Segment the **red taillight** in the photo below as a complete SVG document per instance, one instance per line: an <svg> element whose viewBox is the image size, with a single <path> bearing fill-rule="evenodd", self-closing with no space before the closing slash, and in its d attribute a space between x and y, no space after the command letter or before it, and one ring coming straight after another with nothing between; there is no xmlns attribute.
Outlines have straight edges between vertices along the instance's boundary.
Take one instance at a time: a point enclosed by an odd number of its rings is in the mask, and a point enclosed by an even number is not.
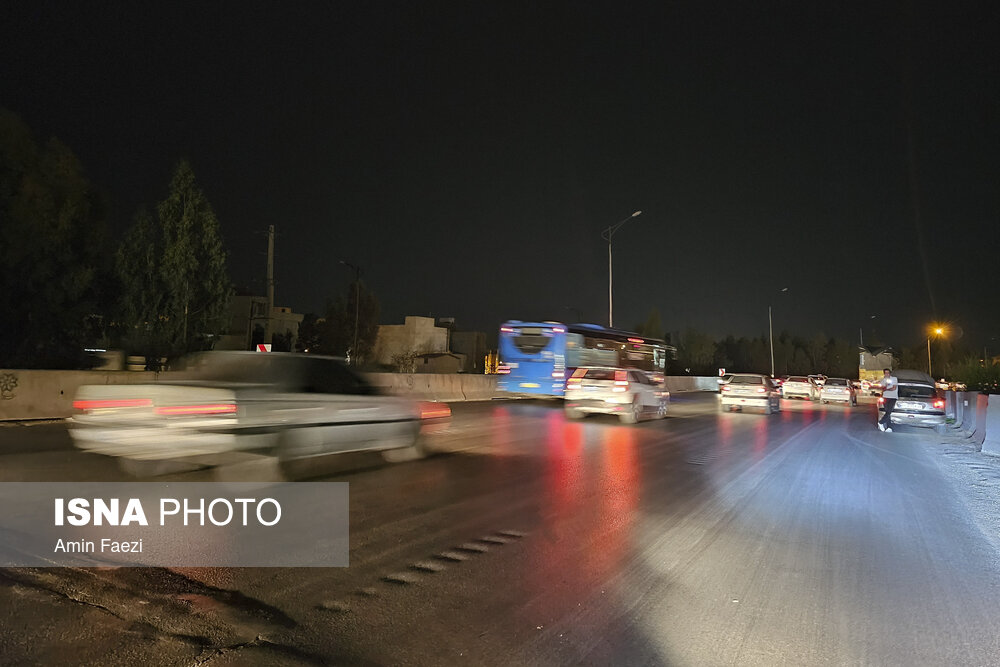
<svg viewBox="0 0 1000 667"><path fill-rule="evenodd" d="M939 409L944 408L945 404L945 400L938 399L933 402L934 407Z"/></svg>
<svg viewBox="0 0 1000 667"><path fill-rule="evenodd" d="M727 385L725 385L722 387L722 391L731 391L731 387Z"/></svg>
<svg viewBox="0 0 1000 667"><path fill-rule="evenodd" d="M497 374L510 374L510 367L506 365L500 365L497 369Z"/></svg>
<svg viewBox="0 0 1000 667"><path fill-rule="evenodd" d="M879 397L878 400L878 405L884 405L885 401L886 400L882 397Z"/></svg>
<svg viewBox="0 0 1000 667"><path fill-rule="evenodd" d="M208 415L235 414L237 411L237 405L227 403L225 404L207 404L191 405L169 406L162 406L155 409L156 414L168 416L185 416Z"/></svg>
<svg viewBox="0 0 1000 667"><path fill-rule="evenodd" d="M451 416L450 406L444 403L424 402L419 404L420 406L420 419L431 419L446 418Z"/></svg>
<svg viewBox="0 0 1000 667"><path fill-rule="evenodd" d="M152 407L152 399L117 399L115 400L74 400L73 405L74 409L81 410L89 410L111 408Z"/></svg>
<svg viewBox="0 0 1000 667"><path fill-rule="evenodd" d="M514 329L510 327L503 326L500 330L503 333L513 333Z"/></svg>

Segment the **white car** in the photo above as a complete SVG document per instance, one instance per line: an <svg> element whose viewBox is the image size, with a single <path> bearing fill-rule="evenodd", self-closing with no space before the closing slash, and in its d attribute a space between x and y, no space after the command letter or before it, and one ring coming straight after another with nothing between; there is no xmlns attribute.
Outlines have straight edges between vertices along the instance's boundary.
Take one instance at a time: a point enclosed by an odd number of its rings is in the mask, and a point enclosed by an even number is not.
<svg viewBox="0 0 1000 667"><path fill-rule="evenodd" d="M565 393L565 416L570 419L578 419L592 413L612 414L618 416L622 423L633 424L646 417L664 418L667 413L670 394L664 387L653 382L645 373L635 370L610 367L578 367L567 381Z"/></svg>
<svg viewBox="0 0 1000 667"><path fill-rule="evenodd" d="M807 400L817 400L819 396L820 392L819 386L810 378L805 376L791 376L783 384L781 388L783 398L803 398Z"/></svg>
<svg viewBox="0 0 1000 667"><path fill-rule="evenodd" d="M442 403L420 403L407 399L382 395L337 358L287 353L211 352L190 356L186 371L178 372L175 379L147 384L81 386L74 400L75 415L70 422L70 434L77 448L122 459L124 470L140 472L154 467L131 465L137 462L178 461L206 465L217 465L221 456L235 451L275 455L282 463L331 454L364 450L378 450L386 460L404 460L424 454L418 437L424 424L451 416L449 407Z"/></svg>
<svg viewBox="0 0 1000 667"><path fill-rule="evenodd" d="M748 408L760 408L767 414L780 411L780 404L781 394L769 377L761 374L735 374L730 382L722 387L721 403L720 407L723 412Z"/></svg>
<svg viewBox="0 0 1000 667"><path fill-rule="evenodd" d="M850 406L857 405L856 391L851 381L845 378L828 378L820 391L820 398L823 403L836 402L843 402Z"/></svg>

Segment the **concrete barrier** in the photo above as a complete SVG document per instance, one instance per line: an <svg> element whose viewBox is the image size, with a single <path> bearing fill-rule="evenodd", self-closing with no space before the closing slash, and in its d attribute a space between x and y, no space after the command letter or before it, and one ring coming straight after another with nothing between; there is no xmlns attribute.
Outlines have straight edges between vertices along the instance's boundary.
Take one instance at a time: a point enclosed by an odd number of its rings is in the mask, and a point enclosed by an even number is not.
<svg viewBox="0 0 1000 667"><path fill-rule="evenodd" d="M945 407L946 419L956 420L956 399L955 392L951 391L945 391Z"/></svg>
<svg viewBox="0 0 1000 667"><path fill-rule="evenodd" d="M719 388L717 377L691 376L666 376L665 380L667 388L670 392L708 391L717 392Z"/></svg>
<svg viewBox="0 0 1000 667"><path fill-rule="evenodd" d="M971 435L972 440L981 446L984 442L987 429L987 425L986 421L989 395L976 394L975 422L976 422L975 428ZM970 400L970 409L972 404Z"/></svg>
<svg viewBox="0 0 1000 667"><path fill-rule="evenodd" d="M984 439L982 443L982 452L989 455L1000 456L1000 395L991 395L983 397L987 399L985 419L985 428Z"/></svg>
<svg viewBox="0 0 1000 667"><path fill-rule="evenodd" d="M963 407L963 414L960 427L962 434L970 438L975 429L976 402L978 394L974 392L963 392L960 394Z"/></svg>
<svg viewBox="0 0 1000 667"><path fill-rule="evenodd" d="M953 429L961 429L961 423L964 417L964 411L965 401L963 393L951 391L949 394L953 396L954 406L954 422L948 426Z"/></svg>

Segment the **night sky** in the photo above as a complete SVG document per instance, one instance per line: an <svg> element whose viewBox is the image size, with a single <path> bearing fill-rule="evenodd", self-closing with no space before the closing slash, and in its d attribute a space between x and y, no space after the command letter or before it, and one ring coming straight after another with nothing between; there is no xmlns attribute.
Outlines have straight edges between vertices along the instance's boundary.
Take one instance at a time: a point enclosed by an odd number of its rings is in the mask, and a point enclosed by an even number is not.
<svg viewBox="0 0 1000 667"><path fill-rule="evenodd" d="M277 225L277 304L317 313L352 277L338 259L358 264L381 302L383 323L401 322L405 314L455 317L460 328L493 331L507 318L607 322L607 248L600 231L641 209L614 237L616 325L631 327L656 306L668 331L694 326L715 335L766 335L768 305L773 304L775 329L857 338L859 326L897 346L920 343L929 320L949 320L972 347L1000 346L1000 48L998 3L573 3L400 2L123 4L8 2L0 10L0 104L19 114L40 139L55 135L77 153L91 181L108 196L111 228L120 235L140 204L163 199L175 161L188 157L222 224L234 280L263 292L267 225Z"/></svg>

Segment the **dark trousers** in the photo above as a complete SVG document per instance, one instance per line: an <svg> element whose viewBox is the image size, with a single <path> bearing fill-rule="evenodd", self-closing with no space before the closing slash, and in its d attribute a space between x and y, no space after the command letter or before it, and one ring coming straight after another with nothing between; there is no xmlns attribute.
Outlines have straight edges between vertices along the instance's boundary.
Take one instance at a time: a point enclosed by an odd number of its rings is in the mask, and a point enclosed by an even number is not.
<svg viewBox="0 0 1000 667"><path fill-rule="evenodd" d="M884 398L884 416L878 421L887 427L891 427L891 419L890 421L891 414L897 399L895 398Z"/></svg>

